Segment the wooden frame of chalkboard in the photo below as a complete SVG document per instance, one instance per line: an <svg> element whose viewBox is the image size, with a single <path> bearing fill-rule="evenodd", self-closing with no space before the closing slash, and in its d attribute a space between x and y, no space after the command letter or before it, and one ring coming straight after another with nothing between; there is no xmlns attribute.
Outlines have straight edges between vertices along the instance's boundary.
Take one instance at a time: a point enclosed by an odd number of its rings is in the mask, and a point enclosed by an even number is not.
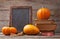
<svg viewBox="0 0 60 39"><path fill-rule="evenodd" d="M29 20L27 21L28 22L28 24L32 24L32 6L13 6L10 8L10 22L9 22L9 25L10 27L15 25L13 25L16 20L15 20L14 16L19 13L18 12L14 15L13 13L15 12L13 10L17 9L17 10L19 9L22 10L23 14L24 12L23 9L25 9L25 12L26 12L26 9L28 13L27 13L25 15L28 14L28 16L26 16L24 20L28 17ZM28 10L27 9L28 9ZM15 21L14 20L15 20Z"/></svg>

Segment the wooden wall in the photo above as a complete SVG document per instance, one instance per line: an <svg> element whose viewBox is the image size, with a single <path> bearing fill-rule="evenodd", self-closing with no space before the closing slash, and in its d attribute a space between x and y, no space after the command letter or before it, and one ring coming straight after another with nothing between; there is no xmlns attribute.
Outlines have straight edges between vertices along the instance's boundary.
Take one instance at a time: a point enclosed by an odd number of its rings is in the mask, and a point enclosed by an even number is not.
<svg viewBox="0 0 60 39"><path fill-rule="evenodd" d="M55 20L57 24L57 28L56 31L59 32L60 32L59 28L60 30L60 0L0 0L0 30L1 32L1 28L4 26L9 25L9 23L10 17L9 19L10 13L10 7L13 6L32 6L32 11L33 17L32 18L33 20L36 19L36 13L38 9L42 7L46 7L50 9L51 11L51 15L50 19L51 19Z"/></svg>

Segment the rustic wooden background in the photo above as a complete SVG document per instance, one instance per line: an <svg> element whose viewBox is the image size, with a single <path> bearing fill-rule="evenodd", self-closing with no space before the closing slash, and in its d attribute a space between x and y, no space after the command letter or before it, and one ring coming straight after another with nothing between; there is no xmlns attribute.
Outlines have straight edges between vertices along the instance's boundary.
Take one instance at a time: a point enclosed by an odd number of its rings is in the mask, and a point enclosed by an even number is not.
<svg viewBox="0 0 60 39"><path fill-rule="evenodd" d="M60 0L0 0L0 30L1 32L1 28L4 26L9 25L9 23L10 17L9 19L10 15L10 7L13 6L32 6L32 13L33 17L32 18L34 23L34 19L36 19L36 13L38 9L42 7L46 7L50 9L51 11L51 15L50 19L56 20L54 21L57 23L57 27L56 31L59 32L60 32L59 28L60 30Z"/></svg>

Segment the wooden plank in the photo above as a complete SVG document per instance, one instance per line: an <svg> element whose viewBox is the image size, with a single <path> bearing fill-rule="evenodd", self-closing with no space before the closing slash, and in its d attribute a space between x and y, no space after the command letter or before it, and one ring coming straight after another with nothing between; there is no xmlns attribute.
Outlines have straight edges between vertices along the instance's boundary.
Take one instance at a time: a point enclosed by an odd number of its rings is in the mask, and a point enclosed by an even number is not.
<svg viewBox="0 0 60 39"><path fill-rule="evenodd" d="M53 36L35 36L37 35L33 36L29 35L19 36L11 36L13 37L9 36L6 36L1 33L0 34L0 39L60 39L60 34L58 33Z"/></svg>

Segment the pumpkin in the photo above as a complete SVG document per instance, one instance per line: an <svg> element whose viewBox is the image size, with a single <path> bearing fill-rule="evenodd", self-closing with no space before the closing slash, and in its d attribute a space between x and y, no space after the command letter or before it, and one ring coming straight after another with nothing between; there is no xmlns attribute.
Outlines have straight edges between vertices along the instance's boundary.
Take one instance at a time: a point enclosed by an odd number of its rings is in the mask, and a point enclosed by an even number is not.
<svg viewBox="0 0 60 39"><path fill-rule="evenodd" d="M23 29L23 32L26 34L38 34L40 32L38 28L36 26L29 24L27 25L25 25Z"/></svg>
<svg viewBox="0 0 60 39"><path fill-rule="evenodd" d="M2 29L2 33L6 35L10 35L11 33L16 34L17 33L17 29L14 27L3 27Z"/></svg>
<svg viewBox="0 0 60 39"><path fill-rule="evenodd" d="M12 33L16 34L17 33L17 29L14 27L10 27L10 33Z"/></svg>
<svg viewBox="0 0 60 39"><path fill-rule="evenodd" d="M50 15L50 10L47 8L42 8L38 10L37 13L37 17L39 20L41 19L45 20L43 19L49 19Z"/></svg>
<svg viewBox="0 0 60 39"><path fill-rule="evenodd" d="M9 35L10 34L10 30L9 27L3 27L2 29L2 33L6 35Z"/></svg>

